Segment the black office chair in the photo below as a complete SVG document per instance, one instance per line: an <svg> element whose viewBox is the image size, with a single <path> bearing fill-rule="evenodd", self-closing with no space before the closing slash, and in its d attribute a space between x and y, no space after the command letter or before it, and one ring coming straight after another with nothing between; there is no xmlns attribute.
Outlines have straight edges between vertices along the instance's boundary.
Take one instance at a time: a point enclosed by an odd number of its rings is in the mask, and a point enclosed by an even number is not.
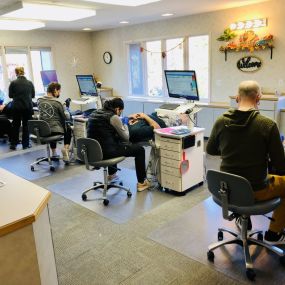
<svg viewBox="0 0 285 285"><path fill-rule="evenodd" d="M53 166L52 161L57 161L60 159L51 157L50 152L50 148L49 143L51 142L55 142L60 141L63 139L63 135L51 135L51 131L49 126L47 122L42 120L29 120L28 122L28 126L30 134L34 136L38 144L46 144L47 156L48 157L41 157L39 158L30 165L31 169L31 172L35 170L34 166L37 164L40 164L40 162L48 162L50 167L50 171L55 171L55 167Z"/></svg>
<svg viewBox="0 0 285 285"><path fill-rule="evenodd" d="M220 206L222 207L223 214L223 218L230 221L234 219L237 214L241 216L242 222L241 232L236 232L228 229L220 228L218 230L218 242L209 245L207 255L209 261L214 261L214 250L219 247L229 244L237 244L243 247L246 269L246 274L249 280L254 280L256 275L253 269L251 257L249 251L249 245L258 245L264 247L280 256L280 261L284 266L285 262L285 252L281 249L275 246L270 245L263 242L263 236L262 231L248 231L248 221L251 215L264 215L274 210L280 203L280 198L275 198L267 201L257 202L254 199L254 194L251 186L247 179L243 178L243 177L220 171L214 170L208 170L207 175L208 188L212 195L213 200ZM223 232L226 232L234 236L232 239L223 240ZM257 239L253 238L253 235L257 235ZM229 215L229 211L233 213Z"/></svg>
<svg viewBox="0 0 285 285"><path fill-rule="evenodd" d="M122 156L110 159L103 160L103 155L101 147L98 141L88 138L79 138L77 141L77 155L80 160L84 162L88 170L93 170L98 169L102 167L104 168L104 183L98 182L94 182L94 185L90 188L86 190L82 193L82 200L85 201L88 199L86 193L92 190L97 190L95 189L103 188L103 196L98 200L103 200L103 203L106 207L109 203L107 196L107 191L111 188L118 188L123 190L127 192L127 196L130 197L132 196L131 190L121 185L114 184L112 183L108 183L107 176L107 167L112 166L124 160L126 158ZM90 169L90 167L91 166L94 168Z"/></svg>

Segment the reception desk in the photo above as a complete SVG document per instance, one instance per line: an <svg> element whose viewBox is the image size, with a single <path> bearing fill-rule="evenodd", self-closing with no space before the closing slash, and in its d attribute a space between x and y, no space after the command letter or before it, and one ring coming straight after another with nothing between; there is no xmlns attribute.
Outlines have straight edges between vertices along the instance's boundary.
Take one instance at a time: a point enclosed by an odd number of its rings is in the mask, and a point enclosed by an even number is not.
<svg viewBox="0 0 285 285"><path fill-rule="evenodd" d="M50 192L5 170L0 168L0 180L5 183L0 188L0 283L7 285L35 285L57 285L58 283L54 255L47 204L51 195Z"/></svg>

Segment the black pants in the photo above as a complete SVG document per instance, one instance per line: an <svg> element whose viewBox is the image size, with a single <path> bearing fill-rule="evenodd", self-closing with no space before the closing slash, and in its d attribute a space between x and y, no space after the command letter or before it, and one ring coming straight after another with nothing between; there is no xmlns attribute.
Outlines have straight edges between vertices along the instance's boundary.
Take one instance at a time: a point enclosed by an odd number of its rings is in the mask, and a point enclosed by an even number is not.
<svg viewBox="0 0 285 285"><path fill-rule="evenodd" d="M121 156L130 157L135 157L135 163L136 173L137 179L139 183L143 183L146 177L145 162L145 149L141 146L134 144L130 145L122 145L118 146L115 150L109 150L109 149L104 151L104 159L108 159ZM108 170L109 175L116 173L116 165L112 166L114 167L109 167Z"/></svg>
<svg viewBox="0 0 285 285"><path fill-rule="evenodd" d="M71 128L67 127L64 132L64 145L68 144L69 146L70 144L72 135ZM56 149L56 142L50 142L50 145L51 149ZM60 133L53 133L50 135L63 135Z"/></svg>
<svg viewBox="0 0 285 285"><path fill-rule="evenodd" d="M32 115L30 110L14 110L13 113L13 117L11 135L11 145L17 146L16 145L18 144L19 140L19 134L21 123L22 125L22 146L24 147L28 147L29 145L29 135L28 124L28 120L32 119Z"/></svg>

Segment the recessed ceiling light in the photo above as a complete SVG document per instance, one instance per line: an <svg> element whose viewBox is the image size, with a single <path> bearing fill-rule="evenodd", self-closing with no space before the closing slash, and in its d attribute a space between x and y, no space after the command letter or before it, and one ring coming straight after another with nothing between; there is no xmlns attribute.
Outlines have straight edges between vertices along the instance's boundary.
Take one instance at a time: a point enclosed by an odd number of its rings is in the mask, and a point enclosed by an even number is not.
<svg viewBox="0 0 285 285"><path fill-rule="evenodd" d="M166 17L173 16L173 13L165 13L160 16Z"/></svg>
<svg viewBox="0 0 285 285"><path fill-rule="evenodd" d="M121 21L120 24L128 24L130 22L126 21Z"/></svg>
<svg viewBox="0 0 285 285"><path fill-rule="evenodd" d="M33 21L26 21L16 20L0 19L0 30L11 30L26 31L40 28L45 27L45 24L41 22Z"/></svg>
<svg viewBox="0 0 285 285"><path fill-rule="evenodd" d="M96 15L96 11L94 10L78 8L69 7L56 5L38 4L30 3L22 3L22 7L19 8L13 11L3 15L3 16L24 19L31 19L61 21L72 21Z"/></svg>
<svg viewBox="0 0 285 285"><path fill-rule="evenodd" d="M93 29L89 28L83 28L84 31L91 31Z"/></svg>
<svg viewBox="0 0 285 285"><path fill-rule="evenodd" d="M115 5L132 6L138 6L147 4L161 1L159 0L84 0L84 1L100 3L107 4Z"/></svg>

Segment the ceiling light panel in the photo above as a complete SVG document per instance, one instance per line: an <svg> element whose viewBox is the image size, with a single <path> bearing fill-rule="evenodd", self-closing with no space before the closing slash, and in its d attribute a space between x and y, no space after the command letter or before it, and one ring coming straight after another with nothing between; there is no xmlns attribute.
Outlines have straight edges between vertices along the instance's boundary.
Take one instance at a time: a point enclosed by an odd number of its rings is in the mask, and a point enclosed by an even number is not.
<svg viewBox="0 0 285 285"><path fill-rule="evenodd" d="M77 8L60 6L56 5L37 4L29 3L23 3L23 7L17 10L8 13L3 15L4 17L8 17L24 19L36 19L40 20L63 21L73 21L84 18L90 17L96 15L96 11L94 10Z"/></svg>
<svg viewBox="0 0 285 285"><path fill-rule="evenodd" d="M89 2L93 2L105 4L117 5L128 6L139 6L151 3L158 2L161 0L83 0Z"/></svg>
<svg viewBox="0 0 285 285"><path fill-rule="evenodd" d="M43 27L45 27L45 24L40 22L32 21L11 20L8 20L0 19L0 30L8 30L21 31L25 31L42 28Z"/></svg>

